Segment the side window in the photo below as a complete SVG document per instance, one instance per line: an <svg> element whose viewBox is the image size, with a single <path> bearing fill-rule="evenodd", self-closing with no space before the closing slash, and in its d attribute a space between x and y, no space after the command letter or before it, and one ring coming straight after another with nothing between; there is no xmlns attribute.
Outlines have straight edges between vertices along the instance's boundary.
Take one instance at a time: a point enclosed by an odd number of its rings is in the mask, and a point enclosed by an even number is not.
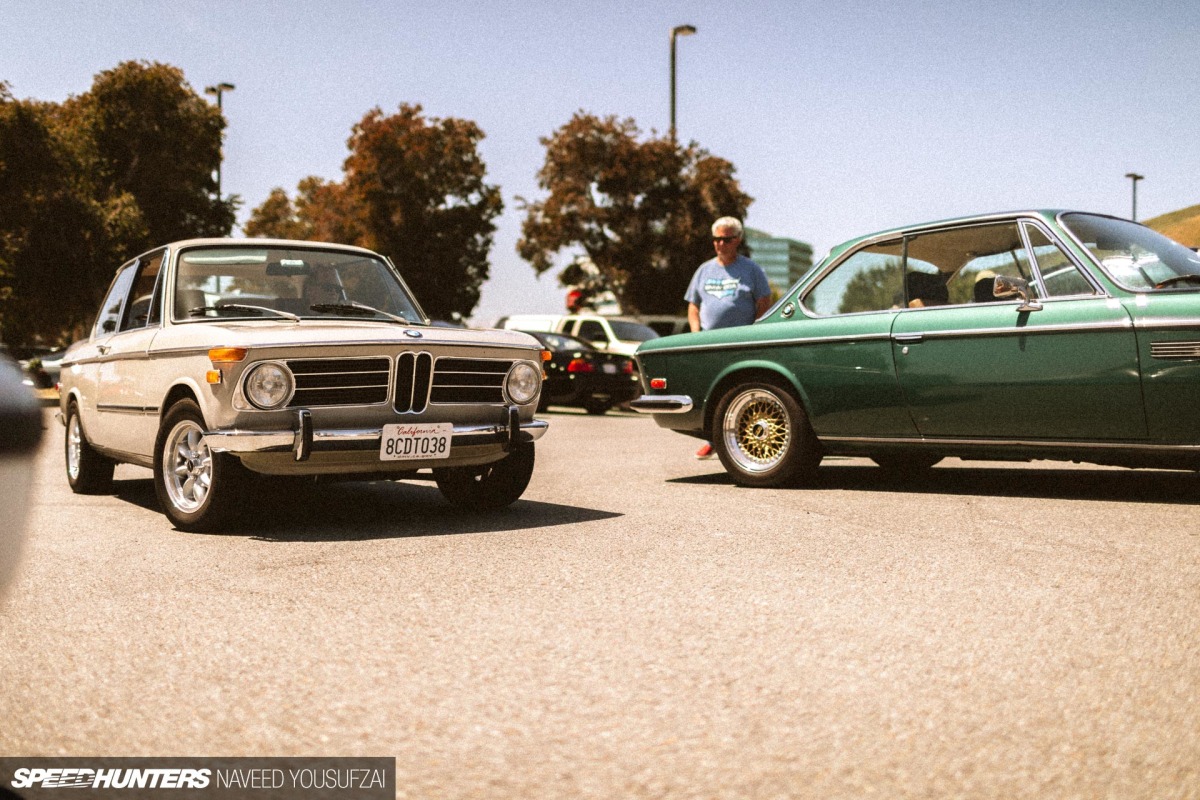
<svg viewBox="0 0 1200 800"><path fill-rule="evenodd" d="M604 329L601 323L593 320L585 320L580 323L577 332L577 337L588 342L607 342L607 337Z"/></svg>
<svg viewBox="0 0 1200 800"><path fill-rule="evenodd" d="M1016 221L956 228L915 236L908 241L908 262L910 270L915 268L934 273L944 284L944 302L953 305L988 303L997 301L993 291L995 278L999 276L1018 277L1032 282L1034 274Z"/></svg>
<svg viewBox="0 0 1200 800"><path fill-rule="evenodd" d="M140 260L138 272L129 295L128 309L120 329L123 331L141 328L158 322L161 316L161 290L156 288L164 253L161 251Z"/></svg>
<svg viewBox="0 0 1200 800"><path fill-rule="evenodd" d="M1039 228L1032 225L1025 225L1025 230L1048 297L1058 297L1092 295L1096 293L1094 288L1063 251Z"/></svg>
<svg viewBox="0 0 1200 800"><path fill-rule="evenodd" d="M102 336L114 333L119 329L130 287L135 277L137 264L133 262L122 268L114 280L102 304L94 329L94 335Z"/></svg>
<svg viewBox="0 0 1200 800"><path fill-rule="evenodd" d="M898 308L904 303L902 255L902 243L897 241L869 246L856 252L843 261L828 274L805 296L803 303L813 313L824 316L869 312Z"/></svg>

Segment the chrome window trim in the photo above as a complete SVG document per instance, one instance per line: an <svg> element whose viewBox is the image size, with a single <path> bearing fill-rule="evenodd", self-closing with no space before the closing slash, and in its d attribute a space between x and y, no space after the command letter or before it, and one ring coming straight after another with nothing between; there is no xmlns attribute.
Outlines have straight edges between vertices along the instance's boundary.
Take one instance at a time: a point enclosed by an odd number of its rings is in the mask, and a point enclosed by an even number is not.
<svg viewBox="0 0 1200 800"><path fill-rule="evenodd" d="M849 249L825 267L820 265L798 283L805 283L794 295L795 301L806 317L814 319L829 319L837 317L859 316L865 314L891 313L901 310L927 310L923 309L894 309L833 315L817 315L810 312L804 301L813 288L829 273L854 254L865 248L885 242L904 239L908 237L964 228L1006 222L1018 223L1025 220L1041 221L1041 215L1034 211L1021 211L984 215L976 217L917 225L912 227L894 229L874 235L857 243L855 247ZM974 304L961 304L957 306L938 306L938 308L970 306ZM791 298L793 290L789 290L781 299Z"/></svg>
<svg viewBox="0 0 1200 800"><path fill-rule="evenodd" d="M1099 285L1091 271L1081 263L1071 248L1065 246L1063 241L1038 220L1025 219L1020 221L1020 233L1037 279L1042 301L1096 297L1108 298L1112 295L1103 287ZM1046 289L1041 267L1035 251L1028 238L1027 227L1035 227L1054 245L1060 250L1084 277L1094 291L1090 294L1066 295L1051 297Z"/></svg>

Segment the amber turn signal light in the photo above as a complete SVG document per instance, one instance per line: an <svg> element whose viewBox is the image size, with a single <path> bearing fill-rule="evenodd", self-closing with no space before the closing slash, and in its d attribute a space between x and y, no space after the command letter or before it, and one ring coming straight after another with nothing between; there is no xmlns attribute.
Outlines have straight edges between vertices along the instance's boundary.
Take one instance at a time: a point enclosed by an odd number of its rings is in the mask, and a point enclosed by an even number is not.
<svg viewBox="0 0 1200 800"><path fill-rule="evenodd" d="M208 356L211 362L215 365L219 363L239 362L245 359L248 351L247 348L229 347L212 348L208 352Z"/></svg>

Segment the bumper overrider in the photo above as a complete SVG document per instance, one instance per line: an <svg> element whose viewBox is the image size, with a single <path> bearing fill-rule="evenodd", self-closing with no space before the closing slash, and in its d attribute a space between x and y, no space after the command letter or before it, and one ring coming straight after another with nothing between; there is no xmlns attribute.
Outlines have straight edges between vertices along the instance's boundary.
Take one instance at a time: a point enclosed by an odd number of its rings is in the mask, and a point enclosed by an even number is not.
<svg viewBox="0 0 1200 800"><path fill-rule="evenodd" d="M310 411L302 409L296 412L294 428L287 430L261 431L227 430L205 431L205 441L211 451L231 453L235 455L270 452L292 452L296 462L306 461L313 452L379 450L383 428L314 429ZM503 444L505 450L538 440L548 430L548 422L541 420L521 421L517 406L507 406L497 423L454 424L451 447Z"/></svg>
<svg viewBox="0 0 1200 800"><path fill-rule="evenodd" d="M687 413L693 409L693 399L686 395L642 395L628 404L637 412L652 414L667 413Z"/></svg>

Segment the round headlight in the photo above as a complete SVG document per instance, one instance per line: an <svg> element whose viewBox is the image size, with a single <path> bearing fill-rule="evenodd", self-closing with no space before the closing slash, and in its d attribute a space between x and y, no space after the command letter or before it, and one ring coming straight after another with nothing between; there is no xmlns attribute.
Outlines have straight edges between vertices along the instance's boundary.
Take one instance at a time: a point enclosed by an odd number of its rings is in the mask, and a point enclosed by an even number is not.
<svg viewBox="0 0 1200 800"><path fill-rule="evenodd" d="M523 405L532 401L537 395L541 382L541 371L530 362L519 362L512 367L507 376L505 388L508 396L512 402Z"/></svg>
<svg viewBox="0 0 1200 800"><path fill-rule="evenodd" d="M252 404L261 409L270 409L280 407L290 399L293 389L293 379L289 370L281 364L268 362L257 365L250 370L245 381L245 394Z"/></svg>

